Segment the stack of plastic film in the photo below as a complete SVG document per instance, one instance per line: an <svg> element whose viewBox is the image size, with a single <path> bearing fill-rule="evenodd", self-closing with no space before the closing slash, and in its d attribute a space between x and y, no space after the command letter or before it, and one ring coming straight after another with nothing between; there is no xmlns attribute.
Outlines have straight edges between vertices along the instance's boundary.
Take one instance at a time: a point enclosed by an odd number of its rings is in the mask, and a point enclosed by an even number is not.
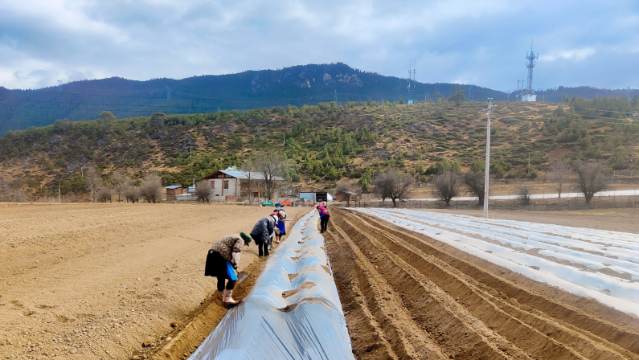
<svg viewBox="0 0 639 360"><path fill-rule="evenodd" d="M350 340L335 283L329 269L327 256L324 248L324 239L317 229L318 213L313 210L296 223L288 237L270 258L250 293L239 306L230 310L215 329L189 359L193 360L226 359L230 360L255 359L353 359Z"/></svg>

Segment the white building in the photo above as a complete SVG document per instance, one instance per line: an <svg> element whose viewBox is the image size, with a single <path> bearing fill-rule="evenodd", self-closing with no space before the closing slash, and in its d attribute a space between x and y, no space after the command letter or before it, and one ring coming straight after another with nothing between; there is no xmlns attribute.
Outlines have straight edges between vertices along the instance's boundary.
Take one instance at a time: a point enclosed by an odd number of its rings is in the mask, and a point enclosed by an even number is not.
<svg viewBox="0 0 639 360"><path fill-rule="evenodd" d="M524 94L526 95L522 95L521 100L524 101L536 102L536 96L538 95L530 94Z"/></svg>
<svg viewBox="0 0 639 360"><path fill-rule="evenodd" d="M234 167L230 167L225 170L219 170L202 178L208 181L212 192L212 200L217 201L238 201L240 197L250 196L242 190L243 182L248 181L249 176L251 180L256 180L256 184L253 187L251 197L255 199L259 199L261 195L261 184L258 184L264 179L261 173L254 172L250 173L238 170ZM279 177L275 177L275 181L285 181L285 179Z"/></svg>

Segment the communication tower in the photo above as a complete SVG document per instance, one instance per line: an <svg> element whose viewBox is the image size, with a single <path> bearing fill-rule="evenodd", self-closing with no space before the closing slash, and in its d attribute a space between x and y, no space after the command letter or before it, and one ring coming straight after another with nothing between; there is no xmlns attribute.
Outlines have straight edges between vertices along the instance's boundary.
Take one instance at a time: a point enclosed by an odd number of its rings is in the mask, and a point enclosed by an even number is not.
<svg viewBox="0 0 639 360"><path fill-rule="evenodd" d="M533 69L535 65L538 58L538 54L535 54L532 48L532 41L531 44L531 52L527 54L526 58L528 61L527 65L528 71L527 85L526 94L522 98L523 101L536 101L536 95L535 95L532 87L533 79Z"/></svg>
<svg viewBox="0 0 639 360"><path fill-rule="evenodd" d="M408 71L408 99L407 103L409 104L413 104L414 103L415 83L416 83L415 76L416 72L415 68L413 63L413 65Z"/></svg>

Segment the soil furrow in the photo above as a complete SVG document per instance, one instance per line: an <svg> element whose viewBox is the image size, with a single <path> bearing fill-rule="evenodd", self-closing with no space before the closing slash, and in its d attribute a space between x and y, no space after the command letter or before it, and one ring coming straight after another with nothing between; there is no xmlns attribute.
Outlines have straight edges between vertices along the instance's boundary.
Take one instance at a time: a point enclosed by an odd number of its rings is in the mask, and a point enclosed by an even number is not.
<svg viewBox="0 0 639 360"><path fill-rule="evenodd" d="M604 306L589 299L581 298L537 282L471 256L425 236L402 229L373 217L335 209L331 224L334 230L327 238L327 246L342 301L349 305L344 307L356 357L362 359L376 359L389 358L388 354L361 351L364 329L353 329L353 325L373 322L383 334L394 354L401 358L409 353L399 351L407 333L423 337L425 344L435 344L447 358L463 359L530 358L539 359L611 359L638 358L636 339L638 335L636 319L612 309L596 309ZM397 309L404 315L389 322L387 309ZM356 295L346 293L353 290L357 291Z"/></svg>
<svg viewBox="0 0 639 360"><path fill-rule="evenodd" d="M389 234L381 228L362 220L363 227L368 231L384 234L384 243L392 247L392 251L402 256L412 263L419 264L418 271L428 275L438 286L457 298L462 300L468 311L495 331L527 352L541 358L556 357L566 358L570 356L593 358L624 358L623 356L608 349L598 347L580 334L560 326L553 319L545 319L531 314L517 307L517 303L506 298L498 291L486 291L480 288L473 279L457 271L446 264L436 261L431 257L425 256L417 249L396 236Z"/></svg>
<svg viewBox="0 0 639 360"><path fill-rule="evenodd" d="M437 327L445 327L450 331L444 336L440 336L440 344L447 352L458 351L458 337L462 332L466 337L463 342L469 343L473 341L477 341L473 347L475 354L471 358L475 358L477 349L481 349L481 353L493 352L490 358L501 357L524 359L528 358L526 354L511 344L469 313L453 299L450 295L439 288L412 266L374 239L375 235L355 226L346 219L342 225L358 239L358 243L367 248L369 254L373 256L376 264L384 264L383 271L389 271L388 279L397 279L396 285L400 289L407 289L411 296L404 295L403 300L415 317L423 311L421 304L425 295L431 299L429 313L424 316L435 315L439 321L432 321L434 327L428 331L441 332ZM469 333L474 334L476 338L468 338ZM462 351L453 355L459 356ZM377 237L383 237L380 232ZM411 265L417 263L411 261ZM418 319L423 322L424 318Z"/></svg>
<svg viewBox="0 0 639 360"><path fill-rule="evenodd" d="M372 310L374 316L385 333L394 353L401 359L406 358L431 359L444 358L443 354L436 350L437 346L431 342L418 326L411 322L410 315L400 306L401 300L365 256L342 230L336 227L337 232L347 244L351 251L355 274L358 282L366 297L368 308Z"/></svg>
<svg viewBox="0 0 639 360"><path fill-rule="evenodd" d="M631 316L605 306L591 299L580 297L534 281L485 261L475 258L425 236L398 228L390 224L385 224L384 229L387 233L401 238L424 254L430 255L458 270L474 280L484 288L493 291L512 302L517 302L520 309L533 309L529 312L552 319L566 327L579 332L586 338L597 343L602 343L627 357L639 358L639 323ZM372 223L379 224L378 219L365 215L361 217Z"/></svg>

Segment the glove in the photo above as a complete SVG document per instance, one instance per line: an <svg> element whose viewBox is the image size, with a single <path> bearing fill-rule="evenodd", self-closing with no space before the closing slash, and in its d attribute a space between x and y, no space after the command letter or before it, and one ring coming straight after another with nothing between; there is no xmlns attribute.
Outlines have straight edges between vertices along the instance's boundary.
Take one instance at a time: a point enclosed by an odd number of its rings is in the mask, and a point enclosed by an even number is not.
<svg viewBox="0 0 639 360"><path fill-rule="evenodd" d="M237 269L237 264L233 263L232 266L236 271Z"/></svg>

